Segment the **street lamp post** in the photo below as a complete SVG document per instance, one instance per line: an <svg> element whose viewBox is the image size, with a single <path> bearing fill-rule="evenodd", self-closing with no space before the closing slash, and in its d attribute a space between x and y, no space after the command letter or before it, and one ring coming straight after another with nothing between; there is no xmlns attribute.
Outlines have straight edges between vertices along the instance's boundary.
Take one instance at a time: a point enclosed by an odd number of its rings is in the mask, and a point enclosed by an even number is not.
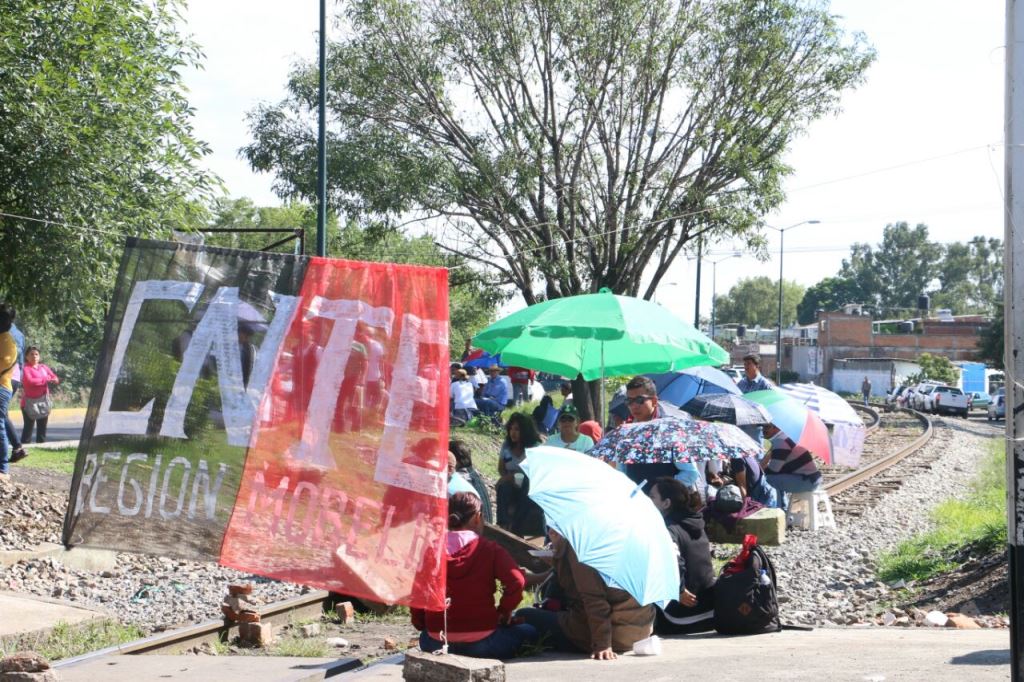
<svg viewBox="0 0 1024 682"><path fill-rule="evenodd" d="M713 269L713 280L712 299L710 337L713 341L715 340L716 320L716 312L717 304L716 302L717 264L731 258L737 258L742 255L738 252L733 253L716 260L710 261Z"/></svg>
<svg viewBox="0 0 1024 682"><path fill-rule="evenodd" d="M780 228L769 225L765 226L780 233L780 269L778 291L777 345L776 350L776 383L781 385L782 346L781 335L783 292L783 267L784 245L784 233L790 229L807 224L817 224L821 222L820 220L812 219L803 221L784 227Z"/></svg>

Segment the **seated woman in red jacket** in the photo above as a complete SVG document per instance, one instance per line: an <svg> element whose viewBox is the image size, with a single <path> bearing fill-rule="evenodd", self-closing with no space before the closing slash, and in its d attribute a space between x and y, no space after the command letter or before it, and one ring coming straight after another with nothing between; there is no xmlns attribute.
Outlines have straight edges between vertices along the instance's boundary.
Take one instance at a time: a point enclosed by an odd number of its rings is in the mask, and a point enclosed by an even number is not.
<svg viewBox="0 0 1024 682"><path fill-rule="evenodd" d="M510 625L511 614L521 601L525 582L524 575L508 552L495 543L482 537L481 501L478 496L465 492L457 492L449 498L449 512L447 542L447 594L449 601L446 636L450 653L483 658L508 658L514 656L523 644L536 642L537 632L533 626L524 624ZM412 609L412 624L420 630L420 648L427 653L442 649L441 631L445 629L444 613ZM502 583L502 594L499 604L495 607L495 581Z"/></svg>

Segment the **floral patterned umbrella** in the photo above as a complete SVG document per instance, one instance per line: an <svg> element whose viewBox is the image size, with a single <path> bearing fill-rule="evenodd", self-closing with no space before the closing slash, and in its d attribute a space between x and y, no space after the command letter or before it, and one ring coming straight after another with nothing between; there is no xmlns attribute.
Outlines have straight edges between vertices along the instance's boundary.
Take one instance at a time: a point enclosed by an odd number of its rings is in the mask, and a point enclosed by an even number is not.
<svg viewBox="0 0 1024 682"><path fill-rule="evenodd" d="M732 424L707 422L695 420L684 420L668 417L645 422L623 424L609 433L587 453L607 461L628 464L644 464L701 461L711 459L729 459L761 454L761 449L756 442Z"/></svg>

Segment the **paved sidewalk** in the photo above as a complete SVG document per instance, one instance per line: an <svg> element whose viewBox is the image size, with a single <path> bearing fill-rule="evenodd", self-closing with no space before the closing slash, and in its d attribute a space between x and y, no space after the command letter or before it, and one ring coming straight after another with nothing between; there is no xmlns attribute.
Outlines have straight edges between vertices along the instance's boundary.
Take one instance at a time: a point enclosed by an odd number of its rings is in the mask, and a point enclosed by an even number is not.
<svg viewBox="0 0 1024 682"><path fill-rule="evenodd" d="M834 628L807 632L793 631L750 637L726 637L712 634L696 635L665 640L662 656L640 657L628 654L609 662L592 661L581 656L548 655L514 660L505 664L506 679L510 682L562 681L655 682L685 679L746 682L789 681L947 682L1010 680L1009 631L906 628ZM374 666L364 671L341 676L355 681L402 680L402 664Z"/></svg>
<svg viewBox="0 0 1024 682"><path fill-rule="evenodd" d="M72 624L109 616L108 614L83 608L68 602L28 595L0 592L0 636L8 636L21 633L28 633L48 629L60 622Z"/></svg>

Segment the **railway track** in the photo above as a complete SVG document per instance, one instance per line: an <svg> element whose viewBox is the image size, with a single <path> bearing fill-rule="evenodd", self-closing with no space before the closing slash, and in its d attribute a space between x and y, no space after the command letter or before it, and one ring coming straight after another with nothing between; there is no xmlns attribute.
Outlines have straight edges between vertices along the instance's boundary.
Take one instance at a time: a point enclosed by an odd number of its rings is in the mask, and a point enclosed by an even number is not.
<svg viewBox="0 0 1024 682"><path fill-rule="evenodd" d="M917 470L930 468L932 460L938 456L938 452L931 456L909 458L919 453L932 438L934 431L931 419L927 415L911 410L901 408L883 417L876 412L878 420L870 436L875 442L875 446L866 452L862 466L854 471L830 470L826 472L826 489L832 501L833 511L838 514L860 516L867 512L881 496L898 489L902 485L903 479Z"/></svg>

